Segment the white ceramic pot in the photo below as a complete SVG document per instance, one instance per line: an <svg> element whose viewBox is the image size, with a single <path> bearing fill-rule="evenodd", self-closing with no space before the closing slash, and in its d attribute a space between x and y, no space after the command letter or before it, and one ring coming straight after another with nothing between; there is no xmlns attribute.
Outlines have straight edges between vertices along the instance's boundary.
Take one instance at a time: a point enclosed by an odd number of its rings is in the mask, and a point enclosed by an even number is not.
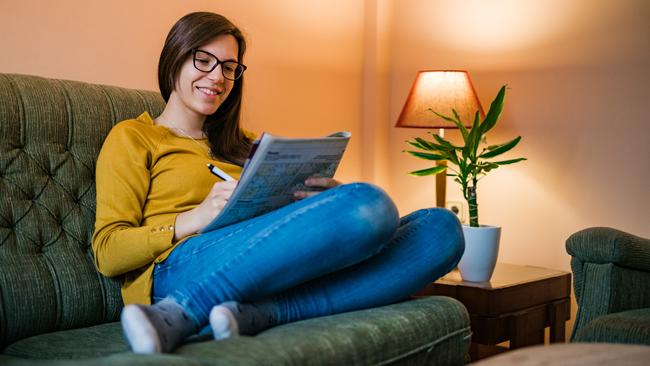
<svg viewBox="0 0 650 366"><path fill-rule="evenodd" d="M496 264L498 253L501 230L500 227L484 225L477 227L472 227L463 225L463 231L465 239L465 250L458 265L461 276L464 281L479 282L489 281L492 275Z"/></svg>

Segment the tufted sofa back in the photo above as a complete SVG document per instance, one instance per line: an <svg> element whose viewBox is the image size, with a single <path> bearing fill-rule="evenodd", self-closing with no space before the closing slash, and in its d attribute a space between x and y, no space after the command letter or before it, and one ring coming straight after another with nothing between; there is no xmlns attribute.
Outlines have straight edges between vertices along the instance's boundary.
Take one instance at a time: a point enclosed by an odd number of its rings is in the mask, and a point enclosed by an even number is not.
<svg viewBox="0 0 650 366"><path fill-rule="evenodd" d="M163 109L164 102L158 93L23 75L0 74L0 350L18 339L37 334L92 325L117 320L122 305L118 279L108 279L98 274L93 265L91 243L95 217L95 163L104 139L115 122L134 117L146 110L155 116Z"/></svg>

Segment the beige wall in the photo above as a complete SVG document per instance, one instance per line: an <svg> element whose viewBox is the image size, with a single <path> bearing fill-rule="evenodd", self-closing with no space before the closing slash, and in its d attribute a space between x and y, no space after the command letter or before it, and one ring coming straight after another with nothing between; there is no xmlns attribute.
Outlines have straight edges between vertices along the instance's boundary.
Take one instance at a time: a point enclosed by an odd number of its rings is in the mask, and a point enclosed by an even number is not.
<svg viewBox="0 0 650 366"><path fill-rule="evenodd" d="M223 13L242 27L249 38L245 125L254 130L291 135L317 135L344 129L356 134L338 177L346 181L362 179L378 183L393 195L402 213L434 204L434 178L408 176L406 172L427 166L426 162L403 155L404 141L422 131L392 128L417 69L469 69L482 103L486 108L502 83L510 86L503 117L490 139L494 143L522 134L522 143L510 156L526 156L529 161L497 170L479 183L480 220L504 227L499 261L535 265L569 270L569 258L564 249L564 241L571 233L589 226L612 226L650 238L650 195L646 192L650 174L650 130L647 110L650 92L649 2L642 0L502 0L482 1L460 0L340 0L318 1L283 0L203 1L73 1L1 0L0 5L0 72L14 72L156 90L156 60L168 29L181 16L190 11L205 10ZM460 200L458 189L452 181L448 185L449 200Z"/></svg>

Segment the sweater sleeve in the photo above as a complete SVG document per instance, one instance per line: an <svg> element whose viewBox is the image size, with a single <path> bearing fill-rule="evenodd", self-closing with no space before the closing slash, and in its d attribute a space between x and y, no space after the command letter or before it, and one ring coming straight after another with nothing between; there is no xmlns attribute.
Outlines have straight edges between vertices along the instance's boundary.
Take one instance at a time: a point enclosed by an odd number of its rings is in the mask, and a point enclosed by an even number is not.
<svg viewBox="0 0 650 366"><path fill-rule="evenodd" d="M134 125L123 122L113 128L106 139L99 155L96 167L96 223L92 242L95 264L99 272L110 277L126 273L150 264L162 253L173 245L174 227L175 216L169 222L153 226L142 226L143 212L150 186L150 169L152 158L152 144Z"/></svg>

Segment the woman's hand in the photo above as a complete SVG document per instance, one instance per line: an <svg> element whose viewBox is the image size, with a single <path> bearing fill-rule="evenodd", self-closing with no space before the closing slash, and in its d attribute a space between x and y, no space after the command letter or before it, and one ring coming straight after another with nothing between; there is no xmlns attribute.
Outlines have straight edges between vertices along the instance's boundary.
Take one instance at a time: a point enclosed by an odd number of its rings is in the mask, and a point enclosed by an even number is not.
<svg viewBox="0 0 650 366"><path fill-rule="evenodd" d="M330 189L342 184L342 183L332 178L310 177L305 182L305 186L312 187L320 189L317 191L296 191L294 194L294 198L298 200L313 196L319 193L324 190Z"/></svg>
<svg viewBox="0 0 650 366"><path fill-rule="evenodd" d="M239 181L228 181L215 183L203 202L193 209L179 214L176 218L174 240L177 241L189 235L195 234L211 222L221 211L231 196L238 182Z"/></svg>

